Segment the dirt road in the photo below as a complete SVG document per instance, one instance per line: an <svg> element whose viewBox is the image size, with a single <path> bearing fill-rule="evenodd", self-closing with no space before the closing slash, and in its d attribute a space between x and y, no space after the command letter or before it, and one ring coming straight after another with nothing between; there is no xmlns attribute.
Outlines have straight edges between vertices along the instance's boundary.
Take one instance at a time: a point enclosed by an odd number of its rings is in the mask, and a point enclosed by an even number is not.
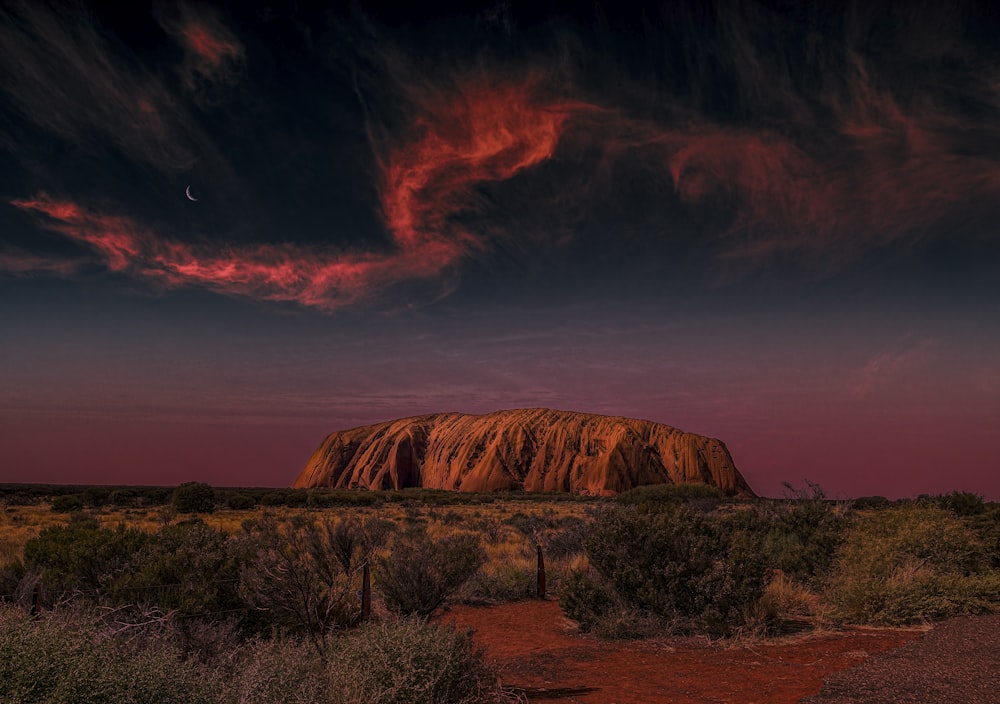
<svg viewBox="0 0 1000 704"><path fill-rule="evenodd" d="M868 657L922 639L922 630L859 630L805 635L771 642L729 647L692 638L634 642L605 641L576 633L575 624L565 618L554 601L527 601L490 607L455 607L441 618L475 630L474 640L486 650L488 657L501 666L505 684L522 689L530 701L599 704L709 703L757 704L791 704L820 691L825 677L862 663Z"/></svg>

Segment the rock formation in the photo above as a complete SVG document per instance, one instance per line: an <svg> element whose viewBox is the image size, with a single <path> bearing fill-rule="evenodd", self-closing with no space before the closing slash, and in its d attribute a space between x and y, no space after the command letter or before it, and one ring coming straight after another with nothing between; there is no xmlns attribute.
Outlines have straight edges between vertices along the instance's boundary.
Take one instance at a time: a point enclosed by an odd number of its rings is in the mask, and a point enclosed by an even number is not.
<svg viewBox="0 0 1000 704"><path fill-rule="evenodd" d="M644 484L701 482L716 486L728 495L753 496L723 442L649 421L543 409L497 411L483 416L443 413L407 418L331 433L314 453L294 483L295 488L324 487L380 489L397 489L410 487L485 492L502 490L557 491L609 496Z"/></svg>

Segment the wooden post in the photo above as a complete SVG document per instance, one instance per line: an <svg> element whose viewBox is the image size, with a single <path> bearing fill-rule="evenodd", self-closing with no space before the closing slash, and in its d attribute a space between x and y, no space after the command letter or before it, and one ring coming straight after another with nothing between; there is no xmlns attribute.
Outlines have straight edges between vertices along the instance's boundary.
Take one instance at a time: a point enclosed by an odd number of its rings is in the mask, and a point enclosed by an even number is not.
<svg viewBox="0 0 1000 704"><path fill-rule="evenodd" d="M40 611L40 585L36 583L33 589L31 608L30 614L33 619L38 618Z"/></svg>
<svg viewBox="0 0 1000 704"><path fill-rule="evenodd" d="M370 616L371 608L371 594L370 571L368 560L363 565L361 620L366 621Z"/></svg>
<svg viewBox="0 0 1000 704"><path fill-rule="evenodd" d="M541 544L536 542L537 566L537 594L539 599L545 599L546 593L546 579L543 554Z"/></svg>

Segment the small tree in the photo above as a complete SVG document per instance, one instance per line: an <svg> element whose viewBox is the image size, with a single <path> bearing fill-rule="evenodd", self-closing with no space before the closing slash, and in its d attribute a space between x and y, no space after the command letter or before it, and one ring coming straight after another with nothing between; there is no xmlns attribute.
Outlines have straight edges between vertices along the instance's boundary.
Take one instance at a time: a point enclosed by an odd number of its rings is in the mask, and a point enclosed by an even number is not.
<svg viewBox="0 0 1000 704"><path fill-rule="evenodd" d="M240 594L250 606L268 614L273 623L306 635L322 656L327 635L336 628L352 624L359 620L361 609L356 593L364 566L380 540L381 523L367 522L316 522L297 517L282 525L270 517L255 523L242 541L244 564L240 578Z"/></svg>
<svg viewBox="0 0 1000 704"><path fill-rule="evenodd" d="M215 511L215 493L210 485L198 482L188 482L180 485L175 489L172 504L176 511L182 513L201 513Z"/></svg>
<svg viewBox="0 0 1000 704"><path fill-rule="evenodd" d="M412 530L396 542L388 556L378 559L376 563L376 582L389 609L394 612L406 615L416 615L426 618L471 577L485 561L485 555L477 537L470 534L455 534L433 541L422 528Z"/></svg>

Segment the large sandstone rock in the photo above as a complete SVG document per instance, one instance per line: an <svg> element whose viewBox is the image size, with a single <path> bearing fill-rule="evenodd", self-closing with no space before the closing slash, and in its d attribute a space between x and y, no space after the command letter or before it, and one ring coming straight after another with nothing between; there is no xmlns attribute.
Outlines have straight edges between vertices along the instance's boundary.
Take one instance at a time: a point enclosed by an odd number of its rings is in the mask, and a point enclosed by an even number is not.
<svg viewBox="0 0 1000 704"><path fill-rule="evenodd" d="M719 487L728 495L753 496L723 442L649 421L543 409L499 411L482 416L448 413L413 417L331 433L314 453L294 483L295 488L322 487L384 489L415 487L467 491L523 490L528 491L557 491L599 495L615 494L640 485L664 483L702 482Z"/></svg>

